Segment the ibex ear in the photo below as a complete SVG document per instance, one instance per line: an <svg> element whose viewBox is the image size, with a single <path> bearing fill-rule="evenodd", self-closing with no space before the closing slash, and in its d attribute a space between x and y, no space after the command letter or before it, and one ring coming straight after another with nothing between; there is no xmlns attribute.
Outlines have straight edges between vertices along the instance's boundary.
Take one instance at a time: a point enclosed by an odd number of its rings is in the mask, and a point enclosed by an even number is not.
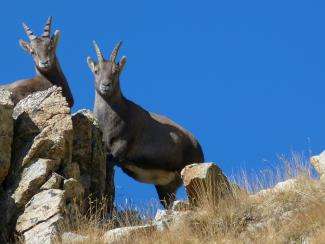
<svg viewBox="0 0 325 244"><path fill-rule="evenodd" d="M20 45L26 52L31 53L31 49L30 45L26 42L22 40L19 40L19 43Z"/></svg>
<svg viewBox="0 0 325 244"><path fill-rule="evenodd" d="M123 56L120 61L119 63L119 67L120 73L122 72L126 63L126 56Z"/></svg>
<svg viewBox="0 0 325 244"><path fill-rule="evenodd" d="M58 30L56 30L52 38L53 44L55 49L57 46L59 41L60 35L60 31Z"/></svg>
<svg viewBox="0 0 325 244"><path fill-rule="evenodd" d="M96 70L96 64L94 60L90 57L87 57L87 62L89 67L94 74Z"/></svg>

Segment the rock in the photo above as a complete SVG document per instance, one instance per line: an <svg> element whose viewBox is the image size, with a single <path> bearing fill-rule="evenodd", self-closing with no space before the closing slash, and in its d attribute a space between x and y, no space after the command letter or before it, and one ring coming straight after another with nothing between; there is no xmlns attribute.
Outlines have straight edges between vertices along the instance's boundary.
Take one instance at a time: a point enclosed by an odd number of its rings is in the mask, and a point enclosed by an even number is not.
<svg viewBox="0 0 325 244"><path fill-rule="evenodd" d="M212 163L204 163L200 164L192 164L185 167L181 172L181 176L191 205L196 206L202 201L207 200L210 202L217 203L219 199L227 195L231 192L231 186L229 182L225 176L222 172L220 168L218 168L216 164Z"/></svg>
<svg viewBox="0 0 325 244"><path fill-rule="evenodd" d="M36 226L40 223L45 222L53 216L59 214L63 213L63 209L65 204L65 195L63 190L52 189L50 190L45 190L37 194L28 202L24 211L22 215L20 215L17 221L16 228L16 232L22 233Z"/></svg>
<svg viewBox="0 0 325 244"><path fill-rule="evenodd" d="M66 167L64 169L64 175L68 178L73 178L79 181L80 181L80 171L79 164L75 162L71 162L73 163L66 165Z"/></svg>
<svg viewBox="0 0 325 244"><path fill-rule="evenodd" d="M289 191L294 191L299 186L299 182L298 180L293 178L294 179L290 179L278 183L272 188L262 190L250 196L250 197L254 198L258 197L262 197L271 194L277 194Z"/></svg>
<svg viewBox="0 0 325 244"><path fill-rule="evenodd" d="M150 233L156 230L156 227L152 225L146 225L142 226L138 226L124 227L114 229L107 231L104 235L104 242L108 244L113 243L119 243L123 241L127 241L127 240L131 241L133 236L140 233Z"/></svg>
<svg viewBox="0 0 325 244"><path fill-rule="evenodd" d="M159 231L173 230L177 230L180 227L185 225L183 224L194 219L196 215L197 214L193 211L182 211L164 210L158 209L155 217L153 221L153 225L157 227L155 228Z"/></svg>
<svg viewBox="0 0 325 244"><path fill-rule="evenodd" d="M323 151L320 155L311 157L310 161L319 175L321 180L325 180L325 151Z"/></svg>
<svg viewBox="0 0 325 244"><path fill-rule="evenodd" d="M6 177L8 173L10 167L11 157L11 148L13 140L13 121L12 116L14 104L11 98L12 94L8 91L0 90L0 186Z"/></svg>
<svg viewBox="0 0 325 244"><path fill-rule="evenodd" d="M34 93L21 100L14 109L13 117L16 119L15 124L14 153L13 163L15 164L15 171L19 170L25 165L38 158L45 158L57 160L59 165L71 163L72 137L72 123L70 114L70 109L65 99L62 95L60 87L53 86L47 90Z"/></svg>
<svg viewBox="0 0 325 244"><path fill-rule="evenodd" d="M38 159L23 169L19 184L14 193L13 197L18 208L22 208L30 199L34 195L40 191L40 188L52 171L56 169L56 162L52 160L48 159Z"/></svg>
<svg viewBox="0 0 325 244"><path fill-rule="evenodd" d="M54 172L55 173L52 173L51 177L42 185L40 189L43 190L55 189L59 189L61 184L64 179L62 176Z"/></svg>
<svg viewBox="0 0 325 244"><path fill-rule="evenodd" d="M173 202L172 209L174 211L183 211L189 209L189 207L190 207L188 202L186 202L179 200L177 200Z"/></svg>
<svg viewBox="0 0 325 244"><path fill-rule="evenodd" d="M88 110L80 110L72 116L73 125L74 131L72 160L78 163L80 168L81 182L85 190L85 196L91 195L96 198L100 198L105 195L111 198L112 203L114 199L114 171L112 165L107 165L106 160L106 149L102 140L102 133L92 113Z"/></svg>
<svg viewBox="0 0 325 244"><path fill-rule="evenodd" d="M59 237L59 230L60 224L61 226L63 222L63 218L61 214L55 214L55 215L51 217L44 222L42 222L38 224L31 229L27 231L23 234L24 238L24 243L27 244L51 244L58 243Z"/></svg>
<svg viewBox="0 0 325 244"><path fill-rule="evenodd" d="M21 100L14 108L12 115L14 119L14 136L11 154L12 155L10 169L6 178L2 185L3 189L3 193L0 200L2 206L0 210L0 232L4 234L5 241L8 241L9 235L13 233L17 219L24 210L24 203L40 190L41 185L44 184L51 172L51 167L53 166L53 171L57 169L62 169L66 165L71 163L72 149L72 122L70 113L70 109L65 99L62 95L60 88L54 86L44 91L34 93ZM39 172L33 172L28 168L33 167L37 168L34 164L40 158L48 159L56 163L53 165L47 165ZM1 214L3 210L6 214Z"/></svg>
<svg viewBox="0 0 325 244"><path fill-rule="evenodd" d="M81 242L84 243L90 240L89 236L85 236L81 235L71 232L66 232L62 234L61 238L62 244L79 243Z"/></svg>
<svg viewBox="0 0 325 244"><path fill-rule="evenodd" d="M84 190L81 184L76 180L72 178L65 180L64 181L63 189L65 190L65 195L67 200L71 200L75 199L79 200L83 199L84 194Z"/></svg>

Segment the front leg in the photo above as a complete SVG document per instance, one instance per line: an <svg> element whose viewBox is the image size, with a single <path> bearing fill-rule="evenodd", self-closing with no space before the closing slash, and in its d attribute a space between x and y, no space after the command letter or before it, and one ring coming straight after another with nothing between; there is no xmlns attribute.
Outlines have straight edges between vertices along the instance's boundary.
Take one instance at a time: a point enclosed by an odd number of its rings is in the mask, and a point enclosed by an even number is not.
<svg viewBox="0 0 325 244"><path fill-rule="evenodd" d="M168 184L166 185L155 185L156 190L158 194L161 204L163 205L165 209L168 209L172 207L172 205L176 198L176 193L178 188L181 186L182 182L179 173L174 180Z"/></svg>

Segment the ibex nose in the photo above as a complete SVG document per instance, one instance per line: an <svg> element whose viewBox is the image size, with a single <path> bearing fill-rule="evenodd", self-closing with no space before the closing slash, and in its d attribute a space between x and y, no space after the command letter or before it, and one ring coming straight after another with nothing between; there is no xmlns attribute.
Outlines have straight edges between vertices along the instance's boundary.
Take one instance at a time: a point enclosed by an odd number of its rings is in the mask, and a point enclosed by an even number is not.
<svg viewBox="0 0 325 244"><path fill-rule="evenodd" d="M103 80L102 83L102 85L107 86L111 85L109 84L111 83L107 80Z"/></svg>

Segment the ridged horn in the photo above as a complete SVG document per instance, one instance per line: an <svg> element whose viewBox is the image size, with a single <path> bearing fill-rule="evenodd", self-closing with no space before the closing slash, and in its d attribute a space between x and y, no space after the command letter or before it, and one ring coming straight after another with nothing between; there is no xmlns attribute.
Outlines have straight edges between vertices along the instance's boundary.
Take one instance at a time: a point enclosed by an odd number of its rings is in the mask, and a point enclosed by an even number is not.
<svg viewBox="0 0 325 244"><path fill-rule="evenodd" d="M102 62L104 59L101 51L99 47L96 42L97 41L93 41L93 43L96 53L98 60L98 62Z"/></svg>
<svg viewBox="0 0 325 244"><path fill-rule="evenodd" d="M50 37L51 27L52 20L52 16L51 15L48 19L44 28L44 33L43 31L42 37Z"/></svg>
<svg viewBox="0 0 325 244"><path fill-rule="evenodd" d="M37 38L33 33L31 29L24 23L22 24L25 31L30 41L31 41Z"/></svg>
<svg viewBox="0 0 325 244"><path fill-rule="evenodd" d="M121 45L122 45L122 41L119 41L116 45L112 52L110 57L110 61L115 62L117 55Z"/></svg>

